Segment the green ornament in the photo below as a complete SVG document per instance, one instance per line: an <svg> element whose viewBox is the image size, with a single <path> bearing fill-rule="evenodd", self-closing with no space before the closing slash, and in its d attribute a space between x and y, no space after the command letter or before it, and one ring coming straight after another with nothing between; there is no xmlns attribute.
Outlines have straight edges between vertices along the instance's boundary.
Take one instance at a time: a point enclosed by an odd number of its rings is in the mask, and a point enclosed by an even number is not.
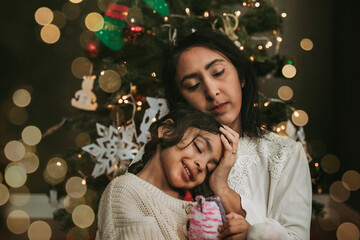
<svg viewBox="0 0 360 240"><path fill-rule="evenodd" d="M120 50L123 46L123 42L122 31L123 27L127 24L125 23L127 22L116 19L105 16L104 17L104 25L102 29L94 33L99 38L102 43L112 50L116 51Z"/></svg>
<svg viewBox="0 0 360 240"><path fill-rule="evenodd" d="M161 15L166 16L169 14L169 9L168 5L165 0L143 0L149 7L157 12Z"/></svg>

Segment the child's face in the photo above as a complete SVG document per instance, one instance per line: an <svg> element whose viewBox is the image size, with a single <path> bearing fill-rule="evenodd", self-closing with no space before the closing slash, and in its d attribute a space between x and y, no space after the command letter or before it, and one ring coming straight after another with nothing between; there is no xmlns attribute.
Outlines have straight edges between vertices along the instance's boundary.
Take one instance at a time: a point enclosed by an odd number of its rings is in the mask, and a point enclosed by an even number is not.
<svg viewBox="0 0 360 240"><path fill-rule="evenodd" d="M205 179L207 172L211 172L215 169L223 155L223 147L219 135L214 134L194 128L190 128L185 133L181 142L175 146L167 148L161 150L160 159L168 184L174 188L187 189L191 189L196 186L201 184Z"/></svg>

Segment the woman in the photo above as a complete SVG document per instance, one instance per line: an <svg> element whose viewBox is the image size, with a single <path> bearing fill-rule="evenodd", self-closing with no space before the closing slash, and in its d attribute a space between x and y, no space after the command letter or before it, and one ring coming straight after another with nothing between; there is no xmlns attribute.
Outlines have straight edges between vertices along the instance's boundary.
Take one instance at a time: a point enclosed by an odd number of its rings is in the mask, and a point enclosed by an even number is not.
<svg viewBox="0 0 360 240"><path fill-rule="evenodd" d="M151 139L146 145L142 160L134 164L129 168L129 172L112 180L104 192L99 205L98 220L99 225L97 239L107 240L111 239L185 239L184 235L181 230L185 227L187 215L194 203L181 200L184 196L185 190L192 189L204 182L206 175L214 170L220 160L231 164L235 163L235 155L231 153L237 148L238 139L234 138L232 130L222 129L220 123L213 118L197 110L177 109L170 113L151 125L150 129Z"/></svg>
<svg viewBox="0 0 360 240"><path fill-rule="evenodd" d="M232 135L239 138L236 163L232 166L220 163L210 178L209 183L214 193L220 197L226 211L241 214L245 219L236 216L223 225L222 236L237 239L255 238L259 239L271 236L270 232L276 234L272 239L309 239L309 234L311 214L311 183L307 160L302 145L288 138L279 136L261 129L261 123L256 109L257 95L256 76L250 61L234 44L231 40L221 33L211 30L200 30L178 41L165 65L163 76L165 95L171 110L176 108L176 104L180 102L185 103L203 112L215 117L221 124L226 125L237 133ZM248 233L247 223L252 225Z"/></svg>

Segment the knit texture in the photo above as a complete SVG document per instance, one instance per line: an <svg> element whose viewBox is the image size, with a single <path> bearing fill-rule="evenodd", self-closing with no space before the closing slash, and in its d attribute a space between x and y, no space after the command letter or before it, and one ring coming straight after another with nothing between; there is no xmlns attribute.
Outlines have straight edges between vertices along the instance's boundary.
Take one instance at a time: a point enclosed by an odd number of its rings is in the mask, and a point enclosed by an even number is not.
<svg viewBox="0 0 360 240"><path fill-rule="evenodd" d="M112 180L104 192L100 202L98 216L98 236L101 240L114 239L170 239L185 239L181 230L186 223L187 219L187 214L195 203L177 199L165 193L156 187L134 175L135 174L127 173Z"/></svg>

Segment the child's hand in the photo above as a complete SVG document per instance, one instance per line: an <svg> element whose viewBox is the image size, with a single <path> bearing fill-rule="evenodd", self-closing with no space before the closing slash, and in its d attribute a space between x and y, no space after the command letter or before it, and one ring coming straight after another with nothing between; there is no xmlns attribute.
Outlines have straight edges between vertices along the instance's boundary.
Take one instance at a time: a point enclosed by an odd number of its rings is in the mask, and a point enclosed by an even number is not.
<svg viewBox="0 0 360 240"><path fill-rule="evenodd" d="M246 240L247 238L247 233L250 227L250 224L246 221L244 217L240 215L233 212L232 212L226 215L226 217L227 221L222 226L218 228L219 234L219 238L226 240Z"/></svg>
<svg viewBox="0 0 360 240"><path fill-rule="evenodd" d="M211 175L209 181L210 187L215 194L221 197L223 192L229 189L227 181L229 173L235 162L237 157L237 150L239 138L239 134L231 129L231 128L225 125L223 129L221 126L220 130L223 134L221 135L221 139L224 149L224 154L219 164Z"/></svg>

